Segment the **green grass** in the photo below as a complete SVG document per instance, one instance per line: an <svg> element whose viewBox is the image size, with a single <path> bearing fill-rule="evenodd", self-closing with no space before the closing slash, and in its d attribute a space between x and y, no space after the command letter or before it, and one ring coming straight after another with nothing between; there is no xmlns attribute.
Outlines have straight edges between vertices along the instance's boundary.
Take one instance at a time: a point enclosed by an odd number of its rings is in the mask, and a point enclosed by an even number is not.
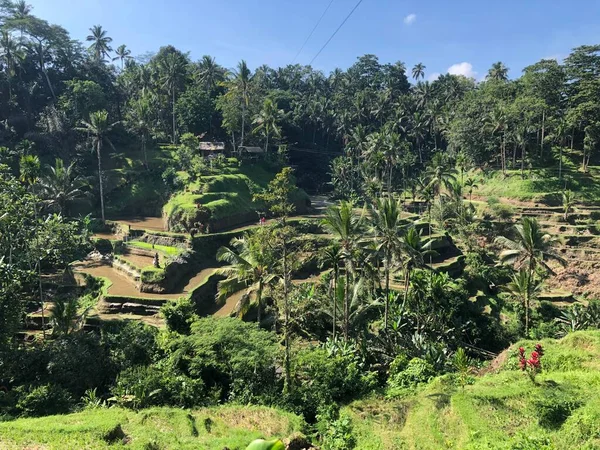
<svg viewBox="0 0 600 450"><path fill-rule="evenodd" d="M438 449L449 448L472 449L592 449L600 447L600 331L572 333L560 341L550 339L541 341L546 351L541 361L545 370L538 376L536 386L517 367L517 348L523 344L528 355L536 342L524 341L515 344L508 352L508 357L499 370L475 377L473 383L462 388L456 385L448 375L436 379L399 399L374 398L355 402L343 408L351 417L357 439L357 447L362 450L405 449ZM539 403L545 401L554 407L566 399L576 405L568 412L563 424L540 424L542 415Z"/></svg>
<svg viewBox="0 0 600 450"><path fill-rule="evenodd" d="M565 187L565 181L568 188L575 192L579 201L595 201L600 199L600 184L593 175L580 173L573 171L565 174L562 180L559 180L557 173L552 170L538 169L531 172L525 172L525 179L521 178L520 171L508 170L506 179L500 171L493 171L478 183L479 187L474 193L474 195L505 197L525 201L538 201L542 202L548 199L560 202L560 193Z"/></svg>
<svg viewBox="0 0 600 450"><path fill-rule="evenodd" d="M276 175L261 164L244 164L239 167L235 166L222 169L222 174L203 176L199 182L188 183L186 190L173 195L163 209L164 214L169 218L176 212L194 217L198 204L208 211L211 220L217 221L233 216L240 216L251 214L260 209L260 205L253 201L253 193L250 188L254 190L260 190L266 188L269 183ZM295 200L303 199L307 195L302 191L298 191Z"/></svg>
<svg viewBox="0 0 600 450"><path fill-rule="evenodd" d="M145 250L156 251L164 254L168 256L176 256L182 253L182 248L160 245L154 245L149 243L137 241L130 241L126 244L133 247L140 248Z"/></svg>
<svg viewBox="0 0 600 450"><path fill-rule="evenodd" d="M247 406L224 406L190 411L166 408L153 408L137 412L116 408L103 408L86 410L74 414L31 419L20 419L10 422L0 423L0 449L20 449L25 448L66 450L73 449L103 449L123 446L132 449L176 448L181 449L218 449L243 450L253 440L259 438L284 438L305 428L303 421L295 415L271 408ZM109 437L119 425L125 437L126 446L122 444L124 438L116 439L111 443Z"/></svg>

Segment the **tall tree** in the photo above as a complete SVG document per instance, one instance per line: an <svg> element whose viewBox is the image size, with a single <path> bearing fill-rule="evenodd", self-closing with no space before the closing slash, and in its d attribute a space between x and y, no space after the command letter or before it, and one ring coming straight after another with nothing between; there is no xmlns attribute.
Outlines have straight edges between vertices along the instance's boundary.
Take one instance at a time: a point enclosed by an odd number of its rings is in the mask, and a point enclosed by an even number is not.
<svg viewBox="0 0 600 450"><path fill-rule="evenodd" d="M254 133L261 132L265 137L265 152L268 152L270 135L281 136L281 129L278 124L283 111L278 109L276 104L271 99L267 98L264 102L262 108L259 113L255 118L253 122L256 126L253 131Z"/></svg>
<svg viewBox="0 0 600 450"><path fill-rule="evenodd" d="M131 50L127 49L126 45L120 45L115 51L115 52L117 56L112 58L112 61L115 61L120 60L121 64L121 70L123 70L125 62L133 57L129 56L131 55Z"/></svg>
<svg viewBox="0 0 600 450"><path fill-rule="evenodd" d="M242 289L246 289L245 296L246 301L251 301L253 295L257 306L257 321L260 326L262 320L263 300L263 293L266 288L273 286L276 276L274 272L274 259L268 243L270 230L262 228L253 235L248 234L241 238L234 238L230 245L234 248L224 247L219 248L216 256L218 261L227 262L229 266L218 269L218 273L225 275L226 279L218 283L217 301L222 302L229 296ZM244 309L241 304L240 309Z"/></svg>
<svg viewBox="0 0 600 450"><path fill-rule="evenodd" d="M489 69L487 77L489 80L500 81L508 81L508 68L501 62L497 62L492 65L493 66Z"/></svg>
<svg viewBox="0 0 600 450"><path fill-rule="evenodd" d="M425 71L426 66L422 63L417 63L413 68L412 70L412 74L413 78L418 82L419 78L423 79L425 74L424 69Z"/></svg>
<svg viewBox="0 0 600 450"><path fill-rule="evenodd" d="M323 220L323 224L328 231L336 237L342 248L345 268L344 305L343 313L344 317L343 327L344 339L347 340L349 335L349 325L350 283L353 277L354 267L354 254L358 245L362 228L363 228L362 217L355 214L352 204L343 200L340 204L329 207Z"/></svg>
<svg viewBox="0 0 600 450"><path fill-rule="evenodd" d="M177 143L176 103L176 95L185 74L185 68L182 60L176 52L170 52L164 56L160 61L160 76L163 87L166 88L169 93L172 103L172 142L173 144Z"/></svg>
<svg viewBox="0 0 600 450"><path fill-rule="evenodd" d="M93 57L98 62L103 62L105 57L109 57L109 53L113 50L110 44L112 42L112 38L108 36L107 31L103 29L101 25L94 25L90 30L91 34L87 36L86 40L92 44L88 48Z"/></svg>
<svg viewBox="0 0 600 450"><path fill-rule="evenodd" d="M402 236L403 232L401 214L402 208L400 202L395 200L390 197L383 199L377 199L374 204L369 210L371 230L376 250L383 255L385 291L384 329L387 330L388 326L391 270L401 251L402 245Z"/></svg>
<svg viewBox="0 0 600 450"><path fill-rule="evenodd" d="M108 119L108 112L103 110L91 113L88 121L81 121L82 126L77 128L80 131L88 134L91 139L92 148L96 151L98 167L99 186L99 190L101 206L101 214L102 222L105 222L104 192L103 185L102 158L102 147L105 142L109 144L114 150L114 146L108 136L112 130L119 122L110 123Z"/></svg>
<svg viewBox="0 0 600 450"><path fill-rule="evenodd" d="M40 190L40 195L45 203L62 215L68 214L68 205L73 201L84 196L82 189L85 183L84 179L74 173L75 162L65 167L63 160L57 158L54 166L48 166L48 172L39 180Z"/></svg>

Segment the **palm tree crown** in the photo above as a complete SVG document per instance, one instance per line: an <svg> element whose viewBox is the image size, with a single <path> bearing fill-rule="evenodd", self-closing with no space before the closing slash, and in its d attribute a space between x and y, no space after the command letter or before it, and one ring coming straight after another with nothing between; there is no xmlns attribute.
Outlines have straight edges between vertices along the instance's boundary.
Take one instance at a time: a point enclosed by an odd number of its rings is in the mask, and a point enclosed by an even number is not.
<svg viewBox="0 0 600 450"><path fill-rule="evenodd" d="M419 78L423 79L425 74L424 71L426 67L423 63L418 63L413 67L412 71L412 75L415 80L418 80Z"/></svg>
<svg viewBox="0 0 600 450"><path fill-rule="evenodd" d="M90 30L91 34L87 36L86 40L93 43L89 46L89 51L93 54L95 61L103 61L105 57L109 57L109 52L112 51L110 44L112 42L112 38L107 35L107 31L103 29L101 25L94 25Z"/></svg>

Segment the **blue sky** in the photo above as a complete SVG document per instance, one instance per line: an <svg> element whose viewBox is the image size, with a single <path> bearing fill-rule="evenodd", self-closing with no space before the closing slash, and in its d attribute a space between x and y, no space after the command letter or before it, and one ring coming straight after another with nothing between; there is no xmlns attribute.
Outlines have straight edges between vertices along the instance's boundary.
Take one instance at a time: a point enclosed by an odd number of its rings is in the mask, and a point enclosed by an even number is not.
<svg viewBox="0 0 600 450"><path fill-rule="evenodd" d="M499 60L508 65L512 77L518 76L524 66L548 57L564 58L574 46L600 43L600 0L506 0L499 2L467 0L364 0L361 5L315 62L314 67L328 72L336 67L347 68L359 56L366 53L377 54L382 62L404 61L409 68L418 62L424 62L428 76L449 71L482 78L492 63ZM218 62L226 67L233 67L241 58L246 59L252 68L265 64L276 67L291 63L309 33L328 4L328 0L27 0L34 8L34 14L65 27L75 39L84 40L91 25L101 24L113 39L114 47L124 43L137 55L157 50L161 45L171 44L198 59L205 54L215 56ZM305 64L309 62L358 0L334 0L331 7L296 62Z"/></svg>

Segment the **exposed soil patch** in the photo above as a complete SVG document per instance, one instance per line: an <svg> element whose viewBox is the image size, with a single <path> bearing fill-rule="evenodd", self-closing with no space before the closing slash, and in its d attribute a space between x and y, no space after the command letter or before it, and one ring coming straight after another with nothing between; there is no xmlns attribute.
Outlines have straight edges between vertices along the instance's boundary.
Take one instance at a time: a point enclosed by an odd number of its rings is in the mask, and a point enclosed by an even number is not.
<svg viewBox="0 0 600 450"><path fill-rule="evenodd" d="M547 286L553 289L558 289L571 292L576 296L585 295L592 298L600 298L600 262L573 261L565 268L556 270L556 276L550 278L546 281Z"/></svg>

